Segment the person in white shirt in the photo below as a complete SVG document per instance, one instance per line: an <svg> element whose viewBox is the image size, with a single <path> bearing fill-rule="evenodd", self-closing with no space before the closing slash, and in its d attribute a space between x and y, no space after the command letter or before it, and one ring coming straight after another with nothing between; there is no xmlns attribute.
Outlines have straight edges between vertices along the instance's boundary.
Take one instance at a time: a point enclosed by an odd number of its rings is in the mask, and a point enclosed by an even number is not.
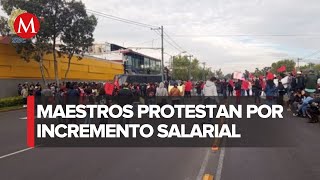
<svg viewBox="0 0 320 180"><path fill-rule="evenodd" d="M215 103L211 101L216 101L216 103L219 103L217 88L215 82L216 84L217 79L214 77L213 77L209 80L207 80L204 86L203 91L203 95L205 96L205 100L204 104L212 104Z"/></svg>

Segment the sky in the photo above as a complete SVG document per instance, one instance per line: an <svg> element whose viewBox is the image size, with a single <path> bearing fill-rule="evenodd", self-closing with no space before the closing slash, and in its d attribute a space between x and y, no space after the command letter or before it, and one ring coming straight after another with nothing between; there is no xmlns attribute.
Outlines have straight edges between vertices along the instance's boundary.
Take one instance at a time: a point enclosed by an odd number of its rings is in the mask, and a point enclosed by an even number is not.
<svg viewBox="0 0 320 180"><path fill-rule="evenodd" d="M286 58L296 59L305 57L320 49L320 20L320 0L314 0L226 0L120 0L82 0L88 9L156 26L163 25L165 32L181 47L175 48L165 41L164 45L165 57L165 63L171 57L185 51L214 70L221 69L225 73L248 70L253 71L256 67L261 68L268 66L273 62ZM161 43L159 34L149 28L141 27L98 16L98 24L94 33L97 44L106 42L118 44L127 47L151 47L156 48L160 47ZM156 58L161 58L161 50L138 50ZM320 53L303 61L320 63ZM168 37L166 41L172 41Z"/></svg>

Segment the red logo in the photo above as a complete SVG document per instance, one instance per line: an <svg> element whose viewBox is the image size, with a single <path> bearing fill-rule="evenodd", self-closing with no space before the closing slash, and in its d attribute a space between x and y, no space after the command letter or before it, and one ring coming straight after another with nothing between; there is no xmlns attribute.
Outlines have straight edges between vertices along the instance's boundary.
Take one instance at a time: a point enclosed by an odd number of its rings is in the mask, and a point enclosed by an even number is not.
<svg viewBox="0 0 320 180"><path fill-rule="evenodd" d="M40 28L40 24L38 18L34 15L30 13L24 13L22 14L21 14L15 19L14 24L14 29L17 35L22 38L27 39L34 37L38 32Z"/></svg>

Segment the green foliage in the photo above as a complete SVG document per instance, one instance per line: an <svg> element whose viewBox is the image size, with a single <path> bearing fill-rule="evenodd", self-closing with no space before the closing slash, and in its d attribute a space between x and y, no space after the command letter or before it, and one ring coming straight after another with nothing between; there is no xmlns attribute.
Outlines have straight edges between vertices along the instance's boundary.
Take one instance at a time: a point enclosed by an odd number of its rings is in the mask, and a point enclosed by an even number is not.
<svg viewBox="0 0 320 180"><path fill-rule="evenodd" d="M94 43L93 33L97 24L97 20L94 15L88 16L85 10L85 5L81 2L76 2L74 0L68 3L69 14L65 20L69 25L63 28L63 32L61 36L61 40L65 43L60 45L60 49L61 53L67 54L68 58L68 68L66 72L65 77L66 78L69 71L70 67L71 60L74 55L75 54L79 55L77 59L81 60L85 52L87 52L89 48Z"/></svg>
<svg viewBox="0 0 320 180"><path fill-rule="evenodd" d="M0 35L7 36L5 35L9 35L10 31L10 29L7 22L7 18L3 17L0 16Z"/></svg>
<svg viewBox="0 0 320 180"><path fill-rule="evenodd" d="M295 62L294 60L286 59L282 60L281 60L274 63L272 63L271 68L271 72L273 73L277 73L277 69L284 65L286 66L286 71L288 72L292 72L295 68L296 63Z"/></svg>
<svg viewBox="0 0 320 180"><path fill-rule="evenodd" d="M0 98L0 108L7 107L22 105L23 105L23 98L21 96L18 96L14 97L10 97L4 98Z"/></svg>
<svg viewBox="0 0 320 180"><path fill-rule="evenodd" d="M314 70L316 74L320 75L320 64L310 63L309 64L302 66L301 65L299 69L301 72L305 72L306 73L310 70Z"/></svg>
<svg viewBox="0 0 320 180"><path fill-rule="evenodd" d="M188 56L177 56L173 58L173 79L180 80L188 80L189 72L190 71L191 76L193 80L203 80L207 78L207 76L209 76L213 74L209 68L204 68L197 59L192 59L192 61L190 65L190 60Z"/></svg>

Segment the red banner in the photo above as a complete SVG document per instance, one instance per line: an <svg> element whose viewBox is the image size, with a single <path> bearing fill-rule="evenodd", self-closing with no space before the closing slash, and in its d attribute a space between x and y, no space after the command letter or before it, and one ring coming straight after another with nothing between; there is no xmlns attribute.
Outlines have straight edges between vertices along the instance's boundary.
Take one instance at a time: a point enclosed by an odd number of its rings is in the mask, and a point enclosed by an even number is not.
<svg viewBox="0 0 320 180"><path fill-rule="evenodd" d="M284 65L282 66L276 70L278 71L276 72L282 72L286 71L286 66Z"/></svg>
<svg viewBox="0 0 320 180"><path fill-rule="evenodd" d="M104 87L106 95L107 94L108 95L112 95L113 94L114 86L114 85L110 83L106 83Z"/></svg>

